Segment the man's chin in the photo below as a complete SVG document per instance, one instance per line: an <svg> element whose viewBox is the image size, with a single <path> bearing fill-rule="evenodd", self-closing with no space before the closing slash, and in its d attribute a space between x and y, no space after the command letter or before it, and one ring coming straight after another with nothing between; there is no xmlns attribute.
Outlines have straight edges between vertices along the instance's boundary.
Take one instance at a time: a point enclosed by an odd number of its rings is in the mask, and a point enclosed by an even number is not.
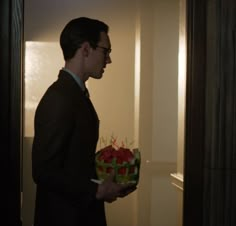
<svg viewBox="0 0 236 226"><path fill-rule="evenodd" d="M103 73L102 73L98 75L93 75L89 77L96 79L101 79L103 77Z"/></svg>

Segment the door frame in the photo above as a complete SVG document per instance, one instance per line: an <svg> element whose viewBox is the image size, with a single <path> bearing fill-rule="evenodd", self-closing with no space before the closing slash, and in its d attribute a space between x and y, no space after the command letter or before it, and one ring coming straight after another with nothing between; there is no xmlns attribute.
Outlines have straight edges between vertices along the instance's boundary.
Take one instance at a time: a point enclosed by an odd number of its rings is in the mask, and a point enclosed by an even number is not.
<svg viewBox="0 0 236 226"><path fill-rule="evenodd" d="M21 197L21 179L22 137L22 107L23 57L23 32L24 20L23 16L24 8L24 0L1 0L0 5L0 43L1 47L0 56L0 110L1 149L1 162L0 166L1 176L4 186L1 186L2 195L1 206L6 207L0 211L1 217L1 221L8 222L8 225L20 225ZM184 177L183 226L198 226L202 225L203 201L203 168L204 142L205 120L204 116L205 106L205 88L206 84L205 79L206 69L206 0L187 0L187 85L186 110L185 158Z"/></svg>

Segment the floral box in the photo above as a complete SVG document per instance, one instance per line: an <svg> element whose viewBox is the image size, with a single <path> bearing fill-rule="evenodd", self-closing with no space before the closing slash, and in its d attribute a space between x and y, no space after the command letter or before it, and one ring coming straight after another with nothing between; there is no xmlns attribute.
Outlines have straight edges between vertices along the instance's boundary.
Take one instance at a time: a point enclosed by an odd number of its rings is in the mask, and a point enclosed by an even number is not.
<svg viewBox="0 0 236 226"><path fill-rule="evenodd" d="M118 183L133 183L138 184L139 178L139 174L141 159L140 153L138 149L133 149L133 150L126 148L122 147L116 148L112 145L110 145L106 147L97 152L95 160L96 164L96 170L98 178L101 181L105 180L110 174L113 170L115 174L115 176L114 180Z"/></svg>

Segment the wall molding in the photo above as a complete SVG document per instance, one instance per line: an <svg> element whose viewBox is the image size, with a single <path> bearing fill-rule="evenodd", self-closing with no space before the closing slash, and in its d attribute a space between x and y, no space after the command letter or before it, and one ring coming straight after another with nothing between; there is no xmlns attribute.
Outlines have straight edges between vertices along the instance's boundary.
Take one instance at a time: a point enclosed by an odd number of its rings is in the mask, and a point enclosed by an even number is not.
<svg viewBox="0 0 236 226"><path fill-rule="evenodd" d="M172 173L170 174L172 181L172 185L178 189L178 190L183 191L184 187L183 189L184 185L184 181L183 174L177 173Z"/></svg>
<svg viewBox="0 0 236 226"><path fill-rule="evenodd" d="M175 172L176 170L177 165L176 162L171 162L159 161L141 160L141 170L150 174L153 175L165 174L170 175L170 173Z"/></svg>

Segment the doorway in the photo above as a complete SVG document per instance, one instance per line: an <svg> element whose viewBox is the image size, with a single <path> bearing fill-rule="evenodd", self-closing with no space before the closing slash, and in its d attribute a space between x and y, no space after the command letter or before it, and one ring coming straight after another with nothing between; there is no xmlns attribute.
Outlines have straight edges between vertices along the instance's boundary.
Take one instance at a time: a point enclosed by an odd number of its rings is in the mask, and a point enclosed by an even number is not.
<svg viewBox="0 0 236 226"><path fill-rule="evenodd" d="M23 170L23 201L22 212L23 226L32 226L35 186L32 182L31 175L31 149L33 134L33 123L34 111L41 96L51 82L55 80L59 69L64 66L58 42L58 38L63 27L68 20L79 15L99 18L109 24L113 51L112 56L113 64L106 70L104 78L100 81L89 81L88 86L90 90L91 96L102 123L100 131L102 137L107 138L113 133L121 139L127 139L134 142L141 152L142 158L142 173L138 191L128 198L106 206L107 210L108 224L115 226L137 225L158 226L171 225L175 226L180 225L179 221L182 217L178 207L179 192L172 184L171 173L175 173L177 169L178 131L178 78L179 14L179 1L128 1L104 1L99 3L92 0L81 3L76 1L57 1L57 11L53 1L46 1L34 2L25 0L25 44L24 115ZM108 104L113 113L108 117L106 109ZM56 16L65 14L64 18ZM91 10L91 5L93 6L95 10ZM52 12L58 14L53 16ZM107 95L107 91L112 93Z"/></svg>

